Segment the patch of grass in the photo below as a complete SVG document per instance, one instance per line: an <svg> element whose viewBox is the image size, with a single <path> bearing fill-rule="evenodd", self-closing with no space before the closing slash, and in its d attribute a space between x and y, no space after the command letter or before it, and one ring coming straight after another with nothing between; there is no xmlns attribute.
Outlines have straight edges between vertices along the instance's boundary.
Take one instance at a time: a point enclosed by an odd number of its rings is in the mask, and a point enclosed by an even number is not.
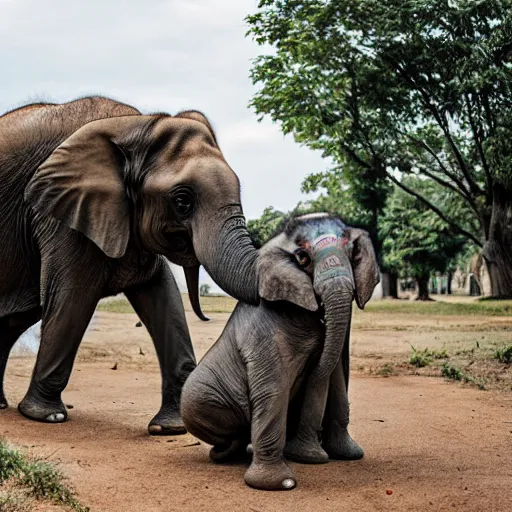
<svg viewBox="0 0 512 512"><path fill-rule="evenodd" d="M369 303L365 308L366 311L399 314L443 315L452 316L473 316L477 315L496 316L512 316L512 300L492 300L468 302L447 302L435 301L430 302L402 300L376 300Z"/></svg>
<svg viewBox="0 0 512 512"><path fill-rule="evenodd" d="M200 298L200 302L203 312L208 313L231 313L238 302L231 297L223 296L205 296ZM134 313L134 311L127 299L123 296L122 296L105 299L98 304L98 311L103 311L113 313ZM192 311L189 299L187 294L182 294L182 298L185 311Z"/></svg>
<svg viewBox="0 0 512 512"><path fill-rule="evenodd" d="M466 383L476 384L480 390L485 390L485 381L481 379L476 379L470 375L469 375L464 372L459 368L452 365L447 362L445 362L441 368L441 375L448 379L454 380Z"/></svg>
<svg viewBox="0 0 512 512"><path fill-rule="evenodd" d="M449 379L458 381L462 381L463 379L463 371L458 368L454 366L453 366L447 362L445 362L441 368L441 375Z"/></svg>
<svg viewBox="0 0 512 512"><path fill-rule="evenodd" d="M376 374L382 376L386 377L390 376L394 374L394 369L393 365L388 363L383 366L377 370Z"/></svg>
<svg viewBox="0 0 512 512"><path fill-rule="evenodd" d="M64 478L58 469L50 463L40 460L28 458L18 450L11 447L4 441L0 439L0 484L3 488L7 484L7 488L21 490L21 492L10 492L2 493L0 504L0 510L8 510L8 505L13 510L21 510L27 499L48 500L56 504L68 507L78 512L88 512L89 508L82 506L76 499L73 494L62 482Z"/></svg>
<svg viewBox="0 0 512 512"><path fill-rule="evenodd" d="M0 491L0 512L30 512L30 507L25 498L21 493L10 491L11 492Z"/></svg>
<svg viewBox="0 0 512 512"><path fill-rule="evenodd" d="M449 356L447 352L444 348L440 350L435 349L431 349L427 347L423 350L417 350L411 343L411 347L413 352L409 359L409 363L413 365L421 368L427 366L432 363L436 359L447 359Z"/></svg>
<svg viewBox="0 0 512 512"><path fill-rule="evenodd" d="M132 307L126 298L121 297L102 301L98 305L97 310L102 311L114 313L135 313Z"/></svg>
<svg viewBox="0 0 512 512"><path fill-rule="evenodd" d="M400 315L407 314L458 316L476 316L480 315L491 316L512 316L512 300L494 300L467 302L448 302L434 301L430 302L399 300L371 301L365 308L369 312ZM231 297L225 296L205 296L200 298L201 306L204 312L231 313L236 305L237 301ZM134 313L133 309L124 296L120 296L101 301L97 310L117 313ZM183 303L186 311L192 311L187 294L182 294ZM355 307L355 315L366 314L357 311ZM393 330L407 330L397 326Z"/></svg>
<svg viewBox="0 0 512 512"><path fill-rule="evenodd" d="M502 363L508 364L512 363L512 345L508 345L508 346L503 347L496 350L493 357Z"/></svg>
<svg viewBox="0 0 512 512"><path fill-rule="evenodd" d="M409 363L417 367L424 367L429 365L433 361L431 357L427 355L424 351L418 351L414 349L413 348L413 353L410 357L409 359Z"/></svg>

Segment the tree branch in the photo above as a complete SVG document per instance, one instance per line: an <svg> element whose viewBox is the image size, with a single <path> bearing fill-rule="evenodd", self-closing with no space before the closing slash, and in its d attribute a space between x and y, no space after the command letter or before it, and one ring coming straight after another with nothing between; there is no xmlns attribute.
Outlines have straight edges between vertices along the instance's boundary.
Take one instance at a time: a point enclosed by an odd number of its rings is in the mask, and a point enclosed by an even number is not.
<svg viewBox="0 0 512 512"><path fill-rule="evenodd" d="M453 191L465 200L476 215L479 220L480 214L474 201L471 197L467 197L459 188L444 180L429 171L425 167L415 164L420 169L423 174L429 177L438 183L442 186L447 188Z"/></svg>
<svg viewBox="0 0 512 512"><path fill-rule="evenodd" d="M443 132L459 166L471 190L472 194L479 195L483 193L471 175L463 158L450 132L446 118L440 114L431 100L431 95L422 87L418 84L414 78L410 76L396 60L388 54L384 54L384 60L388 61L412 87L420 93L423 99L423 103L431 113Z"/></svg>
<svg viewBox="0 0 512 512"><path fill-rule="evenodd" d="M373 171L373 167L369 163L365 161L357 155L357 153L353 150L346 144L345 143L341 143L342 148L353 161L365 168Z"/></svg>
<svg viewBox="0 0 512 512"><path fill-rule="evenodd" d="M426 150L437 162L442 172L448 177L455 183L456 183L467 200L470 200L471 196L471 193L466 187L462 180L454 173L448 170L448 169L433 149L426 143L424 141L404 132L403 133L405 136L415 143L416 143Z"/></svg>
<svg viewBox="0 0 512 512"><path fill-rule="evenodd" d="M477 126L474 119L473 114L473 110L469 96L466 92L464 95L467 109L469 122L471 127L474 141L477 147L478 152L485 172L487 185L487 191L492 190L492 178L488 164L486 160Z"/></svg>
<svg viewBox="0 0 512 512"><path fill-rule="evenodd" d="M430 209L435 213L443 220L447 223L455 230L462 235L466 237L475 243L478 247L483 247L483 243L479 240L472 234L458 225L457 223L450 219L438 208L425 198L402 183L397 179L393 175L386 171L386 173L391 181L407 193L411 195L421 201Z"/></svg>

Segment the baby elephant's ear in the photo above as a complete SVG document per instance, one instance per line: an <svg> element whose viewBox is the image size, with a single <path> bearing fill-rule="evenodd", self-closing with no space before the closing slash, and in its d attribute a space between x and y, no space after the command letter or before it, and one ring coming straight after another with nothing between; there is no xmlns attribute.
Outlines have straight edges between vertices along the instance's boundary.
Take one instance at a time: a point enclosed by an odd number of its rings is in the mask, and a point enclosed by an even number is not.
<svg viewBox="0 0 512 512"><path fill-rule="evenodd" d="M352 264L356 288L355 293L356 302L359 308L363 309L372 296L374 288L380 282L380 273L378 264L374 249L370 238L367 232L363 230L354 228L350 228L345 232L349 239L353 243L352 260Z"/></svg>
<svg viewBox="0 0 512 512"><path fill-rule="evenodd" d="M311 279L305 272L300 269L286 250L281 247L279 243L284 235L280 235L273 240L261 248L258 260L259 293L262 298L269 301L287 301L311 311L316 311L318 306Z"/></svg>

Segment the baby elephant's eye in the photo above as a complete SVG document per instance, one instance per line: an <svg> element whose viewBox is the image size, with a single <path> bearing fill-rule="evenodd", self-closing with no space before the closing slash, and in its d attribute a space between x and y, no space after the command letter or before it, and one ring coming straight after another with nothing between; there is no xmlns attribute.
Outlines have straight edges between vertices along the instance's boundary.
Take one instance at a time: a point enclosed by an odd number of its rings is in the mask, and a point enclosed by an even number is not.
<svg viewBox="0 0 512 512"><path fill-rule="evenodd" d="M297 261L301 267L306 267L311 263L311 259L309 255L305 250L301 249L297 249L295 252L295 256L297 260Z"/></svg>

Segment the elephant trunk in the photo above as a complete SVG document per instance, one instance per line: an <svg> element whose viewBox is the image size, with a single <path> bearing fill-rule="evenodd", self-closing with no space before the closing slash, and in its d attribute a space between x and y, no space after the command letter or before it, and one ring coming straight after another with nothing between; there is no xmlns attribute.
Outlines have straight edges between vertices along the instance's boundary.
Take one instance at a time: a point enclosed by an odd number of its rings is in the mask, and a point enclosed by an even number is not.
<svg viewBox="0 0 512 512"><path fill-rule="evenodd" d="M204 315L201 308L199 300L199 275L200 265L195 265L193 266L187 266L183 267L184 272L186 280L188 290L189 298L192 308L198 318L203 321L207 321L210 319Z"/></svg>
<svg viewBox="0 0 512 512"><path fill-rule="evenodd" d="M220 232L211 231L204 233L199 232L198 236L194 238L194 249L199 260L213 279L225 292L239 300L252 304L259 304L257 271L256 266L258 253L253 244L246 227L245 219L240 208L230 208L228 215L222 224Z"/></svg>
<svg viewBox="0 0 512 512"><path fill-rule="evenodd" d="M353 289L344 278L334 278L323 282L317 291L321 298L324 305L325 313L325 325L326 329L324 345L320 359L312 375L312 379L320 381L330 377L337 365L342 353L349 349L343 346L348 342L348 332L350 325L353 295Z"/></svg>

